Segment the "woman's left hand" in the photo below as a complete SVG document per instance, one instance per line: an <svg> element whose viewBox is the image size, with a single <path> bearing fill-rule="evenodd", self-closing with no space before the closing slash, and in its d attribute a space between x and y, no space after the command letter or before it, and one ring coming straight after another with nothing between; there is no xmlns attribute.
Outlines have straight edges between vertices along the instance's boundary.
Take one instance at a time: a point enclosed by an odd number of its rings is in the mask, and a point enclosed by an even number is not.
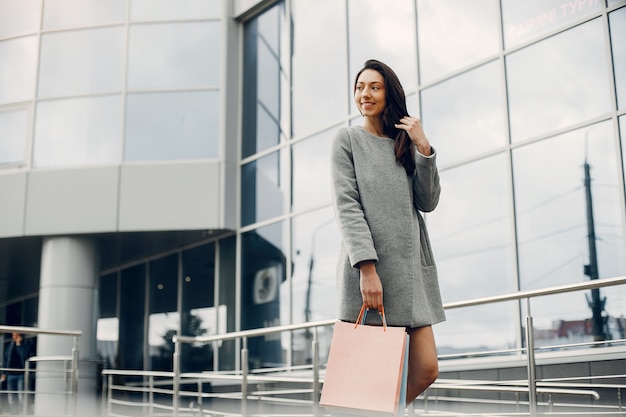
<svg viewBox="0 0 626 417"><path fill-rule="evenodd" d="M409 116L404 116L398 123L394 125L397 129L405 130L408 134L411 140L421 154L427 156L431 156L432 152L430 143L425 134L420 119Z"/></svg>

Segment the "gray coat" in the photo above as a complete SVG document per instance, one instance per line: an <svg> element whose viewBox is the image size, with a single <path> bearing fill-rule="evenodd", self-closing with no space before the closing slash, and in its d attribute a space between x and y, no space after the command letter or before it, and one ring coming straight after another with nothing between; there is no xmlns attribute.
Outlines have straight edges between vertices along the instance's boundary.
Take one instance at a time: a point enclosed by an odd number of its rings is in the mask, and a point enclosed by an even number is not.
<svg viewBox="0 0 626 417"><path fill-rule="evenodd" d="M416 169L414 175L408 176L403 166L396 164L393 139L376 137L360 127L345 127L338 130L332 145L331 158L333 193L335 213L342 238L342 247L337 269L337 284L340 303L339 316L341 320L355 321L362 302L359 283L360 273L356 265L361 261L374 260L383 286L383 300L388 325L416 327L434 324L445 320L435 264L424 220L420 213L434 210L439 200L440 186L436 162L436 154L426 157L416 152Z"/></svg>

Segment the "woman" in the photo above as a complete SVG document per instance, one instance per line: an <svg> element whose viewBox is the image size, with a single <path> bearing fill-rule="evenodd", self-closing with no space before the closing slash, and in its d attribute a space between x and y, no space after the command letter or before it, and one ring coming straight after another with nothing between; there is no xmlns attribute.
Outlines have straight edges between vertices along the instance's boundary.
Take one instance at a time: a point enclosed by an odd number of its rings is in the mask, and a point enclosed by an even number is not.
<svg viewBox="0 0 626 417"><path fill-rule="evenodd" d="M383 306L388 325L405 326L410 336L407 399L408 405L438 377L437 353L431 325L445 320L435 265L424 221L420 213L434 210L439 200L440 186L435 160L436 154L424 133L419 119L408 116L405 95L398 78L391 68L377 60L368 60L357 75L354 87L355 102L364 119L362 126L344 127L338 131L333 142L331 163L335 211L343 243L337 271L340 306L340 319L355 322L362 304L369 308L378 309Z"/></svg>

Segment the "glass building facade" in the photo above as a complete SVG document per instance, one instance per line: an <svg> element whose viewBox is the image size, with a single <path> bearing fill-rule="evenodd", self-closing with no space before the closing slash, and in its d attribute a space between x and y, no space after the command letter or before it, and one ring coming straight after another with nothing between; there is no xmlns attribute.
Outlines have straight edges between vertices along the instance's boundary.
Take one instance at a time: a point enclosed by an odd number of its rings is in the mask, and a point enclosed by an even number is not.
<svg viewBox="0 0 626 417"><path fill-rule="evenodd" d="M336 129L361 122L351 94L355 75L366 59L377 58L396 70L407 94L409 112L420 117L437 153L443 192L438 208L426 216L445 303L626 275L626 204L624 178L626 146L626 1L613 0L558 1L554 0L394 0L393 5L377 0L157 0L3 0L0 4L0 170L0 320L6 324L83 329L88 351L111 368L171 370L172 334L205 335L336 317L335 264L340 245L331 202L329 151ZM463 349L500 349L523 346L524 304L504 302L487 306L450 310L446 322L434 327L441 353ZM562 335L559 326L566 322L589 322L594 300L578 293L537 298L532 304L538 341L624 338L625 289L613 286L601 292L603 328ZM311 359L305 332L285 337L249 341L250 359L255 366L307 363ZM183 370L232 370L240 365L232 343L190 347L183 355ZM81 252L90 253L93 275L68 284L63 278ZM89 284L84 307L51 305L56 289L71 302L82 279ZM83 310L91 312L85 323L66 318Z"/></svg>

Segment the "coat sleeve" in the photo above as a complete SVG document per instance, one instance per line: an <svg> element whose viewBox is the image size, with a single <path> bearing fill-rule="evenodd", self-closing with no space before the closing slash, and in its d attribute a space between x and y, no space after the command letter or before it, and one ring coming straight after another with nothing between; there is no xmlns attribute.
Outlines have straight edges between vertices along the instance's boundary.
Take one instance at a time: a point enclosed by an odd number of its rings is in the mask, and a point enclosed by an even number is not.
<svg viewBox="0 0 626 417"><path fill-rule="evenodd" d="M368 260L379 261L374 245L371 233L362 207L356 174L350 138L346 129L340 129L335 136L331 150L331 174L333 190L333 203L340 233L352 267L356 267L359 262Z"/></svg>
<svg viewBox="0 0 626 417"><path fill-rule="evenodd" d="M430 212L434 210L438 204L441 191L440 181L438 171L436 164L436 152L433 148L432 156L427 157L416 151L416 167L412 183L414 207L421 212Z"/></svg>

